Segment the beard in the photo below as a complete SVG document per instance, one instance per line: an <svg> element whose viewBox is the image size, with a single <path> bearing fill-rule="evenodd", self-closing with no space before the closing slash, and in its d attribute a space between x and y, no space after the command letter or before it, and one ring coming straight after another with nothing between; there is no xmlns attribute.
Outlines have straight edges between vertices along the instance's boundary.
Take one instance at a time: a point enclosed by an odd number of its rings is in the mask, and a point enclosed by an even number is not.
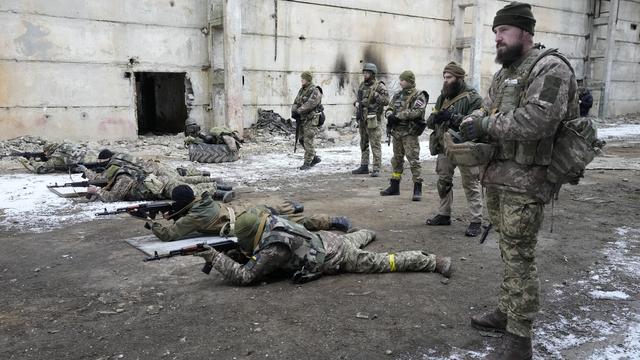
<svg viewBox="0 0 640 360"><path fill-rule="evenodd" d="M497 52L495 60L496 63L503 65L503 67L508 67L522 57L524 46L522 42L513 45L497 48Z"/></svg>
<svg viewBox="0 0 640 360"><path fill-rule="evenodd" d="M444 83L441 91L442 95L446 98L452 98L459 94L463 86L463 80L457 80L453 83L448 85Z"/></svg>

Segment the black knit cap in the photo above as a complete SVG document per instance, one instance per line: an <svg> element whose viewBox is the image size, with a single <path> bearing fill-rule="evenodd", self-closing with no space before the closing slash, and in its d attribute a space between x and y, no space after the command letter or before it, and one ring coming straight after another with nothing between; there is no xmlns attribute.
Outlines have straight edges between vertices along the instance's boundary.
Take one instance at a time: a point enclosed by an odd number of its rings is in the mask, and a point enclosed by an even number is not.
<svg viewBox="0 0 640 360"><path fill-rule="evenodd" d="M98 155L98 159L101 160L109 159L113 156L113 152L108 149L104 149L100 151Z"/></svg>
<svg viewBox="0 0 640 360"><path fill-rule="evenodd" d="M171 195L171 199L177 203L185 204L185 205L189 203L195 199L194 191L190 186L186 185L180 185L175 187L172 191Z"/></svg>
<svg viewBox="0 0 640 360"><path fill-rule="evenodd" d="M492 29L494 29L498 26L503 25L509 25L517 27L533 35L536 21L533 15L530 4L518 2L512 2L496 12L496 16L494 18Z"/></svg>

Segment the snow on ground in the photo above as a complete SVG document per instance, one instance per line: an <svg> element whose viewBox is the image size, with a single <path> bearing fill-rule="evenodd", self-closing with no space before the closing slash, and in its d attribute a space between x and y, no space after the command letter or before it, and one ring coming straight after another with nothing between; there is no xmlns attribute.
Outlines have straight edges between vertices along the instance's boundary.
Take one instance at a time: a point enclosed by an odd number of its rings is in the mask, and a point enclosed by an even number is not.
<svg viewBox="0 0 640 360"><path fill-rule="evenodd" d="M107 204L99 202L83 203L66 198L59 197L48 189L46 185L56 183L60 184L70 182L84 181L79 175L57 174L37 175L28 173L22 174L4 175L0 177L0 186L3 190L0 194L0 229L33 232L46 231L69 224L88 221L95 218L95 213L106 209L114 210L118 207L128 206L132 204L123 202Z"/></svg>
<svg viewBox="0 0 640 360"><path fill-rule="evenodd" d="M640 315L637 308L630 308L628 301L636 297L640 289L637 280L640 280L640 256L637 249L640 244L640 229L622 227L615 230L614 241L607 244L602 251L603 258L589 270L588 278L570 282L566 285L554 284L554 288L563 288L567 291L554 292L556 296L547 298L542 310L548 312L552 321L539 324L535 329L534 341L541 351L536 351L541 358L564 359L567 353L583 350L591 355L590 359L633 359L640 358ZM562 303L569 302L568 297L582 297L589 305L582 306L568 314ZM608 313L608 321L594 319L594 315L603 313L602 302L611 302L617 311ZM620 277L629 277L636 280L622 283ZM626 341L620 341L621 336Z"/></svg>
<svg viewBox="0 0 640 360"><path fill-rule="evenodd" d="M638 138L640 135L640 124L626 124L622 125L617 125L609 127L601 127L597 129L598 138L605 140L618 140L623 139Z"/></svg>

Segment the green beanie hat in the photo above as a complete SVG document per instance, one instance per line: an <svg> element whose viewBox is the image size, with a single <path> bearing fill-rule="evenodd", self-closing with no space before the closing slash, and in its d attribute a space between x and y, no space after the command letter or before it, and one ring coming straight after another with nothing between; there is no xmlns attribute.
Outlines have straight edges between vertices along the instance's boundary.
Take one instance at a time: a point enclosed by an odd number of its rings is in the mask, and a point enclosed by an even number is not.
<svg viewBox="0 0 640 360"><path fill-rule="evenodd" d="M404 80L411 83L415 84L415 76L413 72L409 70L405 70L399 75L400 80Z"/></svg>
<svg viewBox="0 0 640 360"><path fill-rule="evenodd" d="M457 63L452 61L446 65L443 71L443 75L445 73L449 73L456 77L457 78L462 78L464 77L466 73L464 69Z"/></svg>
<svg viewBox="0 0 640 360"><path fill-rule="evenodd" d="M301 78L307 80L309 82L313 81L312 80L312 73L309 71L305 71L301 73Z"/></svg>
<svg viewBox="0 0 640 360"><path fill-rule="evenodd" d="M496 12L496 16L494 18L492 30L501 25L509 25L517 27L533 35L536 21L533 15L530 4L518 2L512 2Z"/></svg>

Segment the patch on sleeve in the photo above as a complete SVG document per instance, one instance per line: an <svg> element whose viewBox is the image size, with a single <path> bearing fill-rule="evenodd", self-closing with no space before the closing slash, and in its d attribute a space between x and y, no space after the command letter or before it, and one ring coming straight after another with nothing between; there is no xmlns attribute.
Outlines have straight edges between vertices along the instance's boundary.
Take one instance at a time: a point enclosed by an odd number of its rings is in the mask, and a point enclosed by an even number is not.
<svg viewBox="0 0 640 360"><path fill-rule="evenodd" d="M419 98L415 101L414 108L421 108L425 106L426 105L423 99L421 98Z"/></svg>
<svg viewBox="0 0 640 360"><path fill-rule="evenodd" d="M562 83L562 79L558 77L551 75L544 76L545 77L541 93L540 94L539 99L550 103L555 103L559 92L560 87Z"/></svg>

